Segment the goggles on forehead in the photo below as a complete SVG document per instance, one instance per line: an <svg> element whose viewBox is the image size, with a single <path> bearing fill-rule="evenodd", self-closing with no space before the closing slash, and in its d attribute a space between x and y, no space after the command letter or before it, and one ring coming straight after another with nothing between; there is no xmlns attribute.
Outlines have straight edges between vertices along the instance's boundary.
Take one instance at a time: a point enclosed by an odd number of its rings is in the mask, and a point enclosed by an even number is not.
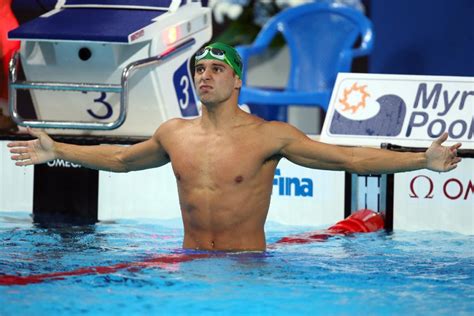
<svg viewBox="0 0 474 316"><path fill-rule="evenodd" d="M195 54L195 57L196 61L200 60L207 56L207 54L209 54L213 57L217 59L225 61L230 64L230 62L227 58L226 54L224 50L217 48L209 47L205 47L201 49ZM242 64L240 60L234 60L238 67L242 67Z"/></svg>
<svg viewBox="0 0 474 316"><path fill-rule="evenodd" d="M209 47L205 47L201 49L196 53L195 58L197 60L199 60L203 58L208 54L212 55L211 56L220 60L225 60L225 51L218 48Z"/></svg>

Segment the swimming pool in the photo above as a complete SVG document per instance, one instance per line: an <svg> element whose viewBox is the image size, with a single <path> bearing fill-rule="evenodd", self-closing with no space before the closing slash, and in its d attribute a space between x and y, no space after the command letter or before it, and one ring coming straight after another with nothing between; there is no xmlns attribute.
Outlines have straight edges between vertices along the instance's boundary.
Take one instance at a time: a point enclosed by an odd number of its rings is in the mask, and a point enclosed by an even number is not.
<svg viewBox="0 0 474 316"><path fill-rule="evenodd" d="M331 238L324 242L298 245L284 245L264 253L216 254L179 250L183 234L180 221L125 220L88 226L43 227L32 224L27 213L1 213L0 218L0 275L34 275L63 271L72 271L91 266L116 266L121 263L142 262L160 256L176 255L197 256L197 259L179 263L161 263L151 267L137 266L120 269L109 273L68 276L33 284L0 286L0 315L110 314L123 315L145 314L174 315L192 314L271 315L285 314L312 315L316 314L333 315L363 314L378 315L471 315L474 311L474 236L442 232L382 232ZM276 242L280 237L316 229L312 227L292 227L270 223L266 226L268 243Z"/></svg>

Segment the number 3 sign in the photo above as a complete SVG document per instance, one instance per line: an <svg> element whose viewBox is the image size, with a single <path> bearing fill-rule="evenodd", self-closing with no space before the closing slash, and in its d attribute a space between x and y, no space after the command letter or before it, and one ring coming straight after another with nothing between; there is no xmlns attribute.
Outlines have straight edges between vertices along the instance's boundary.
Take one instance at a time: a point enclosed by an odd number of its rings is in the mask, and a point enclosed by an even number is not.
<svg viewBox="0 0 474 316"><path fill-rule="evenodd" d="M105 120L113 116L113 109L111 104L106 101L105 100L107 96L108 95L104 92L100 92L100 96L98 98L94 99L94 103L98 103L106 108L106 113L102 115L93 112L92 109L87 109L87 113L93 117L97 119ZM88 92L84 91L82 92L88 94L86 93Z"/></svg>
<svg viewBox="0 0 474 316"><path fill-rule="evenodd" d="M173 76L173 81L181 113L183 117L197 116L198 112L195 98L192 85L194 84L190 77L187 65L188 65L188 61L185 61L176 71Z"/></svg>

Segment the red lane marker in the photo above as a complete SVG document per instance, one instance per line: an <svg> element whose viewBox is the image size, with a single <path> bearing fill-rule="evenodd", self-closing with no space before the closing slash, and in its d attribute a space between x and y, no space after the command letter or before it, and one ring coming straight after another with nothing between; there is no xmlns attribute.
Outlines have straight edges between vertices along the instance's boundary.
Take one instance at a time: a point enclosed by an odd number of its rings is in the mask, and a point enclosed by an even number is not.
<svg viewBox="0 0 474 316"><path fill-rule="evenodd" d="M214 254L211 253L203 253L199 254L166 254L142 261L126 263L121 263L109 266L99 266L87 267L74 270L25 276L6 275L0 276L0 285L23 285L42 282L48 280L54 280L63 279L69 276L74 276L94 274L110 274L125 269L139 269L157 266L162 267L179 263L190 261L197 259L210 257Z"/></svg>
<svg viewBox="0 0 474 316"><path fill-rule="evenodd" d="M384 221L381 214L375 212L367 209L363 209L355 212L345 219L328 228L327 230L312 232L301 234L285 237L277 241L275 245L284 244L298 244L323 241L333 236L342 235L347 235L355 233L361 233L374 232L384 228Z"/></svg>
<svg viewBox="0 0 474 316"><path fill-rule="evenodd" d="M70 271L65 271L25 276L11 275L0 275L0 286L17 285L23 285L39 283L49 280L58 280L73 276L96 274L108 274L127 269L142 269L148 267L158 267L165 268L179 263L191 261L204 258L214 257L218 254L210 253L188 254L166 254L157 256L143 261L117 264L108 266L100 266L86 267ZM363 232L374 232L383 228L384 224L383 218L377 213L370 210L359 210L347 218L330 227L326 230L306 233L292 236L284 237L267 248L274 248L286 244L298 244L322 241L326 240L332 236Z"/></svg>

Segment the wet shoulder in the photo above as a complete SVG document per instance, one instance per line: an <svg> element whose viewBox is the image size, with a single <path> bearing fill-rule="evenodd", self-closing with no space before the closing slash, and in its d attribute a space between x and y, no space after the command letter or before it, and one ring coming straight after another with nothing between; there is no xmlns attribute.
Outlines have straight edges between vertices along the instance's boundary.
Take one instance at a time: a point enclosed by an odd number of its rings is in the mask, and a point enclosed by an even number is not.
<svg viewBox="0 0 474 316"><path fill-rule="evenodd" d="M271 147L273 151L278 152L284 147L288 144L295 140L308 138L307 136L295 127L285 122L275 121L263 121L259 128L259 134L261 139L265 141L266 145Z"/></svg>
<svg viewBox="0 0 474 316"><path fill-rule="evenodd" d="M259 127L259 132L269 137L273 136L274 137L280 137L286 135L291 134L295 128L291 125L287 123L279 121L262 121Z"/></svg>
<svg viewBox="0 0 474 316"><path fill-rule="evenodd" d="M197 118L192 119L174 118L162 123L163 124L159 127L165 129L171 129L188 127L194 125L197 119Z"/></svg>
<svg viewBox="0 0 474 316"><path fill-rule="evenodd" d="M188 128L190 128L195 125L197 119L189 119L177 118L173 118L161 124L157 131L161 132L166 133L172 132Z"/></svg>
<svg viewBox="0 0 474 316"><path fill-rule="evenodd" d="M164 137L168 138L185 132L191 128L196 124L196 119L191 119L173 118L161 124L155 132L154 137L159 139Z"/></svg>

